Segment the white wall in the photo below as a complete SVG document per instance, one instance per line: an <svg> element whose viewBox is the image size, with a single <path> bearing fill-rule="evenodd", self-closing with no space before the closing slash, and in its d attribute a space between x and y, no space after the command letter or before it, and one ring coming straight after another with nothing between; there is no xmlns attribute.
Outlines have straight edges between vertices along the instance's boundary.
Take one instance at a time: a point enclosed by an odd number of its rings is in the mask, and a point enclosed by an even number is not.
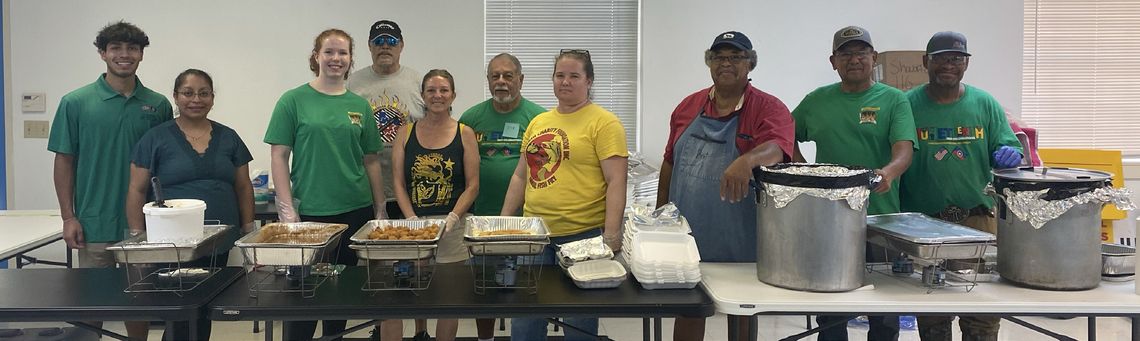
<svg viewBox="0 0 1140 341"><path fill-rule="evenodd" d="M964 33L969 38L969 48L973 56L964 81L990 92L1004 105L1015 110L1020 107L1022 20L1022 1L964 0L954 2L898 0L854 1L810 0L788 1L703 1L656 0L642 2L642 133L640 141L643 155L652 163L660 164L668 133L668 117L679 101L696 90L712 85L709 72L703 61L703 53L718 33L731 30L743 32L750 38L759 56L759 64L750 75L755 86L778 97L792 110L810 90L839 80L828 62L834 31L848 25L858 25L870 31L877 50L923 50L928 39L935 31L954 30Z"/></svg>
<svg viewBox="0 0 1140 341"><path fill-rule="evenodd" d="M406 42L402 63L424 72L433 68L448 68L456 78L458 97L454 108L465 108L485 99L482 1L409 0L405 1L344 0L340 1L266 0L236 1L222 0L168 1L116 0L52 0L44 1L6 1L5 24L10 24L9 41L4 51L10 58L8 93L6 115L10 115L12 179L8 186L14 198L9 203L9 209L44 209L57 207L51 176L53 154L46 150L47 139L24 139L22 133L23 120L52 120L61 95L95 80L106 69L92 44L99 28L121 18L140 27L152 38L138 72L145 85L169 97L176 74L188 68L199 68L213 74L218 97L211 118L237 129L255 157L250 168L268 169L269 149L261 140L272 107L282 92L312 79L307 60L314 36L330 26L346 30L356 39L355 67L364 67L371 63L366 43L369 26L376 20L388 18L400 23ZM23 114L14 98L23 92L46 92L48 112Z"/></svg>

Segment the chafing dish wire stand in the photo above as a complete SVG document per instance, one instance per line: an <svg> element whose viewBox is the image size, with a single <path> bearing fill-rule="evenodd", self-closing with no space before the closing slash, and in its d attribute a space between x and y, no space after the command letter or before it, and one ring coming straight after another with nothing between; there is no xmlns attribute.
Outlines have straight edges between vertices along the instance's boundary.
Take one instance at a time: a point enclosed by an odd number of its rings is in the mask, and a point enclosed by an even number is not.
<svg viewBox="0 0 1140 341"><path fill-rule="evenodd" d="M203 239L197 240L158 242L148 242L145 232L127 239L108 247L107 250L112 252L117 262L124 265L127 283L123 291L127 293L145 293L168 292L182 297L182 293L192 290L218 272L224 264L219 264L216 253L218 242L230 227L217 221L207 221L204 230ZM189 262L209 256L209 265L205 267L189 267Z"/></svg>
<svg viewBox="0 0 1140 341"><path fill-rule="evenodd" d="M315 291L330 277L336 275L337 251L341 235L348 226L342 224L302 223L284 223L290 230L336 226L334 230L328 231L322 242L306 243L268 243L260 242L261 228L242 237L234 244L241 250L248 277L249 296L255 298L261 293L298 293L304 298L311 298L315 296ZM286 281L277 280L277 276L284 276Z"/></svg>
<svg viewBox="0 0 1140 341"><path fill-rule="evenodd" d="M540 217L502 217L470 216L465 220L464 242L471 255L470 267L474 280L474 293L483 295L488 289L517 290L532 294L537 294L540 275L543 267L541 254L549 242L549 231ZM484 233L498 230L523 230L525 234L484 235Z"/></svg>
<svg viewBox="0 0 1140 341"><path fill-rule="evenodd" d="M349 238L354 244L349 246L357 254L358 258L366 261L367 278L361 289L365 291L410 290L414 293L428 288L433 277L435 264L434 258L446 221L441 219L427 219L423 220L371 220ZM373 230L390 226L423 229L433 225L439 229L434 238L425 240L388 240L372 239L368 237Z"/></svg>
<svg viewBox="0 0 1140 341"><path fill-rule="evenodd" d="M902 279L918 279L903 281L926 287L928 294L939 288L962 287L969 293L978 283L979 273L986 272L984 262L977 263L976 267L965 273L958 273L947 270L950 261L982 259L989 247L995 244L996 237L991 234L932 218L919 213L898 213L867 216L868 225L867 238L869 242L903 254L908 258L892 263L867 263L867 272L878 272ZM912 259L913 265L921 268L920 274L914 274L908 265Z"/></svg>

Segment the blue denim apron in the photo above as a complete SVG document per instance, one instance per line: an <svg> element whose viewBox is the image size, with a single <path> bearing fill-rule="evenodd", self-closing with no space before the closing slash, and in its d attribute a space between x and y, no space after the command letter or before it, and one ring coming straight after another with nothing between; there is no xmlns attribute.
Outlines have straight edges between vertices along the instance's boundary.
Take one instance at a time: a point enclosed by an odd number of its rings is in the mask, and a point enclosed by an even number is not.
<svg viewBox="0 0 1140 341"><path fill-rule="evenodd" d="M700 252L701 260L705 262L756 262L756 204L754 191L748 190L746 198L734 204L720 199L720 184L725 170L741 154L736 145L738 118L735 114L730 120L723 121L705 116L703 109L677 140L674 147L672 176L670 181L669 200L677 205L681 213L688 221Z"/></svg>

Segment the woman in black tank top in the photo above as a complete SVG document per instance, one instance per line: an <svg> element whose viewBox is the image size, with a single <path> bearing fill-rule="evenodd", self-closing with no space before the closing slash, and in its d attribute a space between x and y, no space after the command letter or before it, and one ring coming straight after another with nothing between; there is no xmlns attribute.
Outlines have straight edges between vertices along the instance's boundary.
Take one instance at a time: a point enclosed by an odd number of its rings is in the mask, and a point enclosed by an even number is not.
<svg viewBox="0 0 1140 341"><path fill-rule="evenodd" d="M453 77L446 70L436 69L428 72L424 77L421 87L425 108L425 117L414 123L401 128L392 146L393 183L397 202L404 216L410 219L423 218L435 218L446 219L445 232L437 247L436 263L463 262L469 255L462 245L462 224L460 220L471 208L478 193L479 175L479 156L474 132L451 117L451 106L455 98ZM390 319L382 322L381 341L402 339L402 320ZM458 320L437 320L436 339L441 340L454 340L458 325Z"/></svg>

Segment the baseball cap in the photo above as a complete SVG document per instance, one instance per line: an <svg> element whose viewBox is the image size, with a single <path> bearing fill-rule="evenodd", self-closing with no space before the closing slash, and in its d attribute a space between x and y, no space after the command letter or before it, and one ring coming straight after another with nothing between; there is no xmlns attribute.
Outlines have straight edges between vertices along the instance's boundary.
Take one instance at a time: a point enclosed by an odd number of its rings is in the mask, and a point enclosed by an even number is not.
<svg viewBox="0 0 1140 341"><path fill-rule="evenodd" d="M833 51L837 50L845 44L854 41L861 41L873 47L870 33L867 30L857 26L848 26L839 30L834 34L833 41Z"/></svg>
<svg viewBox="0 0 1140 341"><path fill-rule="evenodd" d="M960 52L968 56L971 56L967 51L967 41L965 36L961 33L949 31L942 31L934 34L930 39L926 48L926 53L931 55L946 52Z"/></svg>
<svg viewBox="0 0 1140 341"><path fill-rule="evenodd" d="M370 41L381 35L389 35L402 40L402 32L398 24L393 21L387 20L381 20L376 22L370 27L369 40Z"/></svg>
<svg viewBox="0 0 1140 341"><path fill-rule="evenodd" d="M709 50L713 50L718 46L724 44L730 45L741 50L752 50L753 46L749 38L742 33L737 31L729 31L720 34L715 38Z"/></svg>

